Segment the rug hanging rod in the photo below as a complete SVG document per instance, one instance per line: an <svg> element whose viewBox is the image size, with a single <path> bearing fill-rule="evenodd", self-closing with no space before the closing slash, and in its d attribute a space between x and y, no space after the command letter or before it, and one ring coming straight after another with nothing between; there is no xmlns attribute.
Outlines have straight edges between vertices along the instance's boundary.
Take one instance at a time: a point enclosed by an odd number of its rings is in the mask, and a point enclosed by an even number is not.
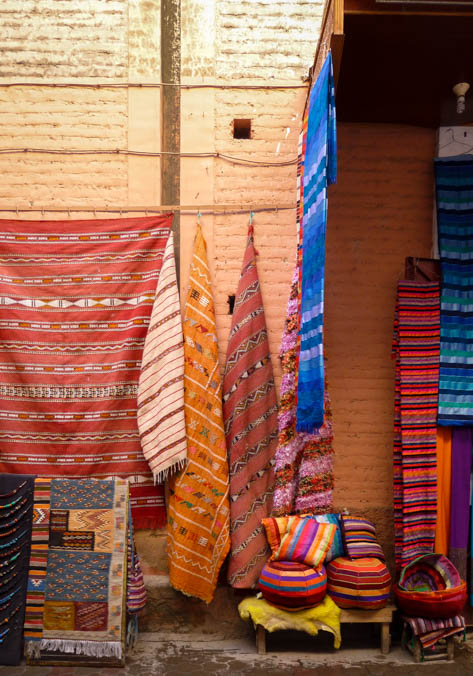
<svg viewBox="0 0 473 676"><path fill-rule="evenodd" d="M226 205L204 205L200 206L192 205L173 205L143 206L117 207L101 206L93 207L89 206L61 207L50 207L46 206L28 207L2 207L0 204L0 212L24 213L37 212L54 212L63 213L86 212L95 213L99 212L106 213L131 213L135 212L144 213L160 213L174 211L196 213L223 213L258 212L292 210L297 208L296 204L264 204L260 205L244 204L228 204Z"/></svg>

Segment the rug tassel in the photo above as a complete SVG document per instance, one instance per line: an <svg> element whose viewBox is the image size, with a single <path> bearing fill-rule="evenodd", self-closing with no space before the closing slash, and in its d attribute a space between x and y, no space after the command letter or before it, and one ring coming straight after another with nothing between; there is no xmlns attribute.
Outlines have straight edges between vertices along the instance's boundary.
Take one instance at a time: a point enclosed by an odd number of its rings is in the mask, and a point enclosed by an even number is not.
<svg viewBox="0 0 473 676"><path fill-rule="evenodd" d="M91 657L102 658L106 657L122 659L123 653L122 644L116 641L102 642L98 641L53 639L42 639L40 643L36 641L34 648L40 658L40 650L48 650L68 654L85 655Z"/></svg>
<svg viewBox="0 0 473 676"><path fill-rule="evenodd" d="M24 654L27 659L40 659L41 644L39 640L31 641L25 641L24 650Z"/></svg>
<svg viewBox="0 0 473 676"><path fill-rule="evenodd" d="M154 475L154 484L162 484L167 480L169 476L178 472L185 468L189 459L185 458L180 460L179 460L171 466L155 474Z"/></svg>

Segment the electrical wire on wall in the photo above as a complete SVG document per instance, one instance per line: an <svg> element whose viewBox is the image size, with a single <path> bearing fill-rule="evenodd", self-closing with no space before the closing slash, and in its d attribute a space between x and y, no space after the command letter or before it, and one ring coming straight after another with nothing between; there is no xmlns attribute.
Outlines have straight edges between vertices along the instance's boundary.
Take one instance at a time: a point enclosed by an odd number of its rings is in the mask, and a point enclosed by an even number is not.
<svg viewBox="0 0 473 676"><path fill-rule="evenodd" d="M0 148L0 154L20 154L27 153L65 155L121 155L151 157L159 157L168 155L172 155L187 158L193 157L198 158L212 158L212 157L233 163L252 165L262 167L269 167L288 166L297 164L297 158L279 162L268 162L264 160L253 160L248 158L236 157L217 152L185 153L180 152L158 151L154 152L148 151L139 151L124 149L69 149L25 148Z"/></svg>

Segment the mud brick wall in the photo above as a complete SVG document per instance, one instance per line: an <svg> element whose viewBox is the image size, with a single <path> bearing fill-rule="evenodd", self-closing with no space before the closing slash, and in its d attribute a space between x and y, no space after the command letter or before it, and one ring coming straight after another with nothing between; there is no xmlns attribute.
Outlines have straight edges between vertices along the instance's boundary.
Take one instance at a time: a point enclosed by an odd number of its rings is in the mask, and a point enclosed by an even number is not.
<svg viewBox="0 0 473 676"><path fill-rule="evenodd" d="M329 189L326 274L325 335L329 385L333 404L335 443L335 503L338 509L347 508L352 514L366 516L376 523L382 545L391 564L393 559L392 488L392 459L394 396L394 365L391 354L396 282L403 277L405 256L430 256L432 238L434 130L398 125L341 124L338 129L339 155L338 183Z"/></svg>

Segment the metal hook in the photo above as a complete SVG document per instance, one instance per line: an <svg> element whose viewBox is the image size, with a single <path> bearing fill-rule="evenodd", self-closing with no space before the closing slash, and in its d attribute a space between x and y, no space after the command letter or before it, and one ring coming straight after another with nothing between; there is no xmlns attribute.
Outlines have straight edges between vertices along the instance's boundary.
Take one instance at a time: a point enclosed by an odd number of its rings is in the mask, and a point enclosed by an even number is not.
<svg viewBox="0 0 473 676"><path fill-rule="evenodd" d="M42 207L41 212L42 218L44 218L44 210Z"/></svg>
<svg viewBox="0 0 473 676"><path fill-rule="evenodd" d="M17 206L16 211L17 218L19 215L19 210Z"/></svg>
<svg viewBox="0 0 473 676"><path fill-rule="evenodd" d="M201 217L201 213L199 208L197 215L197 224L200 225Z"/></svg>
<svg viewBox="0 0 473 676"><path fill-rule="evenodd" d="M120 218L122 218L122 211L120 208L119 215L120 213Z"/></svg>
<svg viewBox="0 0 473 676"><path fill-rule="evenodd" d="M253 211L250 211L249 218L249 225L251 226L253 225L254 213Z"/></svg>
<svg viewBox="0 0 473 676"><path fill-rule="evenodd" d="M70 220L71 214L70 209L66 210L68 211L68 216Z"/></svg>

